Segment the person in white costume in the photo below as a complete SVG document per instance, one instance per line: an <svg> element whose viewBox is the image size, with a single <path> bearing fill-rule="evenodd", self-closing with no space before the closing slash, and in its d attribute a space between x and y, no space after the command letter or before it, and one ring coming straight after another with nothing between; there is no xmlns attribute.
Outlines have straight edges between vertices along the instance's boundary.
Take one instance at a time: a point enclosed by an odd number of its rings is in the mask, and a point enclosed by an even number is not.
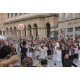
<svg viewBox="0 0 80 80"><path fill-rule="evenodd" d="M61 46L60 45L58 41L55 43L55 48L58 49L56 48Z"/></svg>
<svg viewBox="0 0 80 80"><path fill-rule="evenodd" d="M56 65L56 47L54 45L54 49L53 58L54 65Z"/></svg>
<svg viewBox="0 0 80 80"><path fill-rule="evenodd" d="M40 59L46 59L47 57L47 55L46 50L45 50L43 45L41 45L40 54Z"/></svg>
<svg viewBox="0 0 80 80"><path fill-rule="evenodd" d="M35 47L34 51L35 55L36 58L39 59L40 53L40 49L39 51L38 47Z"/></svg>
<svg viewBox="0 0 80 80"><path fill-rule="evenodd" d="M62 53L59 47L57 47L56 54L56 63L58 67L61 67L61 57Z"/></svg>
<svg viewBox="0 0 80 80"><path fill-rule="evenodd" d="M78 60L80 63L80 46L79 49Z"/></svg>
<svg viewBox="0 0 80 80"><path fill-rule="evenodd" d="M30 44L27 49L27 53L26 51L27 57L28 57L32 58L32 54L31 47Z"/></svg>

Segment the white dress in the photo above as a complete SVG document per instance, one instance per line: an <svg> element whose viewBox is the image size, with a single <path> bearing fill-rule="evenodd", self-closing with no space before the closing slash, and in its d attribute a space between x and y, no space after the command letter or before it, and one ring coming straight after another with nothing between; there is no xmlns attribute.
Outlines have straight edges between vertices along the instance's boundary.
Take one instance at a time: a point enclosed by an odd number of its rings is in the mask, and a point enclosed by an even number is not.
<svg viewBox="0 0 80 80"><path fill-rule="evenodd" d="M56 61L60 61L61 63L61 53L62 55L61 50L56 50Z"/></svg>
<svg viewBox="0 0 80 80"><path fill-rule="evenodd" d="M78 59L80 62L80 49L79 52L79 54L78 57L79 55Z"/></svg>
<svg viewBox="0 0 80 80"><path fill-rule="evenodd" d="M47 57L47 53L48 49L47 47L44 47L46 57Z"/></svg>
<svg viewBox="0 0 80 80"><path fill-rule="evenodd" d="M56 49L54 49L53 57L53 61L56 61Z"/></svg>
<svg viewBox="0 0 80 80"><path fill-rule="evenodd" d="M40 59L45 59L47 56L46 52L44 48L42 49L41 47L40 52Z"/></svg>
<svg viewBox="0 0 80 80"><path fill-rule="evenodd" d="M28 50L26 53L27 57L31 57L32 59L32 52L29 52L29 47Z"/></svg>
<svg viewBox="0 0 80 80"><path fill-rule="evenodd" d="M36 50L38 51L35 51L35 56L39 56L40 55L40 51Z"/></svg>

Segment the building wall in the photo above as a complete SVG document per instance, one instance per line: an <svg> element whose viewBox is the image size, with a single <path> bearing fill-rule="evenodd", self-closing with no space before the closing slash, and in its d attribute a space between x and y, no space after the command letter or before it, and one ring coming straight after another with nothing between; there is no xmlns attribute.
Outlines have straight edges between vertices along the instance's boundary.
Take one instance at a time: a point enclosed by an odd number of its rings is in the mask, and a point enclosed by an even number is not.
<svg viewBox="0 0 80 80"><path fill-rule="evenodd" d="M0 29L3 29L4 18L5 14L4 13L0 13Z"/></svg>
<svg viewBox="0 0 80 80"><path fill-rule="evenodd" d="M4 13L0 13L0 35L4 35L3 31L4 32L3 28L4 26L3 22L4 23L5 18L5 14Z"/></svg>
<svg viewBox="0 0 80 80"><path fill-rule="evenodd" d="M61 16L64 14L61 15L60 13L59 18L58 26L59 32L59 36L61 36L60 32L61 28L64 32L64 34L65 38L68 34L69 37L70 35L74 37L73 38L75 41L75 36L78 35L80 35L80 13L67 13L69 14L66 13L64 17L65 17L64 20Z"/></svg>
<svg viewBox="0 0 80 80"><path fill-rule="evenodd" d="M54 31L56 27L58 24L57 25L58 21L58 15L56 14L35 14L29 13L31 14L27 13L29 14L20 14L20 12L17 16L13 17L9 16L11 17L6 17L10 14L6 14L5 17L5 24L4 22L5 26L4 28L6 31L6 36L14 38L20 38L21 34L21 31L19 31L18 26L20 23L24 24L25 28L26 27L24 30L23 32L22 30L22 36L24 39L27 35L28 38L32 37L30 35L31 32L31 34L35 39L36 35L36 30L34 25L37 25L37 32L40 38L47 37L47 33L46 24L49 23L50 25L50 29L51 27L50 31ZM31 31L30 33L29 24L31 27ZM16 30L14 30L14 27L16 27ZM12 28L12 31L10 31L10 28Z"/></svg>

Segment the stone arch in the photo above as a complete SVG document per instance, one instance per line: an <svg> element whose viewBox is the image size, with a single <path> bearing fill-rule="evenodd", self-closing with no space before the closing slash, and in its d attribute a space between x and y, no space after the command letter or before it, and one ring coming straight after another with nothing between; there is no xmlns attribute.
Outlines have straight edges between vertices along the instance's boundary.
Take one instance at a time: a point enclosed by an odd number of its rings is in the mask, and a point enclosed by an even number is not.
<svg viewBox="0 0 80 80"><path fill-rule="evenodd" d="M7 31L10 29L6 28L6 32Z"/></svg>
<svg viewBox="0 0 80 80"><path fill-rule="evenodd" d="M5 35L8 36L9 36L9 28L7 27L5 31Z"/></svg>
<svg viewBox="0 0 80 80"><path fill-rule="evenodd" d="M17 30L16 26L15 28L14 26L14 30Z"/></svg>
<svg viewBox="0 0 80 80"><path fill-rule="evenodd" d="M10 27L10 31L12 31L12 27Z"/></svg>

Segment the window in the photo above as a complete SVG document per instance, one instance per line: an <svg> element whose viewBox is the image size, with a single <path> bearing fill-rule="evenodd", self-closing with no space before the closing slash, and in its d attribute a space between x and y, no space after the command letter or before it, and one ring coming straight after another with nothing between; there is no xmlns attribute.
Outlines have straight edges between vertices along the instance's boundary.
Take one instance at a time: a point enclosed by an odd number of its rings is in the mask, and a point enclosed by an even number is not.
<svg viewBox="0 0 80 80"><path fill-rule="evenodd" d="M13 13L11 13L11 17L13 17Z"/></svg>
<svg viewBox="0 0 80 80"><path fill-rule="evenodd" d="M9 12L7 15L7 18L9 18Z"/></svg>
<svg viewBox="0 0 80 80"><path fill-rule="evenodd" d="M3 31L3 35L5 35L5 31Z"/></svg>
<svg viewBox="0 0 80 80"><path fill-rule="evenodd" d="M15 13L15 16L17 16L17 13Z"/></svg>
<svg viewBox="0 0 80 80"><path fill-rule="evenodd" d="M10 31L12 31L12 27L10 27Z"/></svg>
<svg viewBox="0 0 80 80"><path fill-rule="evenodd" d="M73 16L73 14L71 13L69 13L69 18L70 20Z"/></svg>
<svg viewBox="0 0 80 80"><path fill-rule="evenodd" d="M65 18L65 14L64 12L62 17L63 17L64 20Z"/></svg>
<svg viewBox="0 0 80 80"><path fill-rule="evenodd" d="M8 28L5 29L8 30Z"/></svg>
<svg viewBox="0 0 80 80"><path fill-rule="evenodd" d="M73 28L68 28L68 30L67 28L68 32L72 32L73 30Z"/></svg>
<svg viewBox="0 0 80 80"><path fill-rule="evenodd" d="M21 12L20 15L22 14Z"/></svg>
<svg viewBox="0 0 80 80"><path fill-rule="evenodd" d="M80 26L78 27L76 27L75 30L78 31L80 30Z"/></svg>
<svg viewBox="0 0 80 80"><path fill-rule="evenodd" d="M16 27L14 27L14 30L16 30Z"/></svg>

